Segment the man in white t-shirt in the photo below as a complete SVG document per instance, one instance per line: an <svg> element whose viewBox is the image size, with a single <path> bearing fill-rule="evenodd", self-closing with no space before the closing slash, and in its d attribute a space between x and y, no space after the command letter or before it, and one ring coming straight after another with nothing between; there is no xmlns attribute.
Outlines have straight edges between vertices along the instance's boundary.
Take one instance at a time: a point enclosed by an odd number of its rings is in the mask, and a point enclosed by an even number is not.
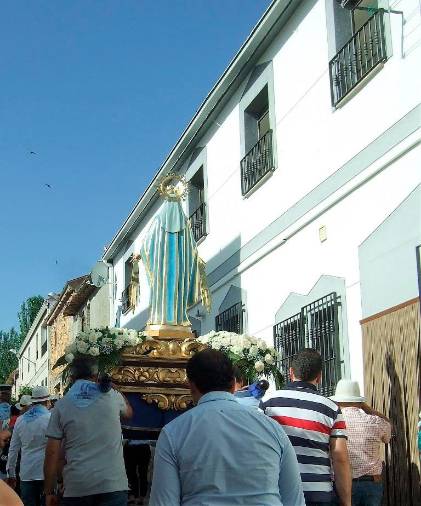
<svg viewBox="0 0 421 506"><path fill-rule="evenodd" d="M46 444L46 432L50 417L50 413L47 407L49 398L49 393L47 387L43 386L37 386L32 389L31 404L30 408L21 416L17 420L14 426L8 454L7 466L8 482L14 489L16 485L16 469L19 452L21 452L20 474L20 481L21 495L25 506L35 506L41 502L42 505L43 487L43 468Z"/></svg>

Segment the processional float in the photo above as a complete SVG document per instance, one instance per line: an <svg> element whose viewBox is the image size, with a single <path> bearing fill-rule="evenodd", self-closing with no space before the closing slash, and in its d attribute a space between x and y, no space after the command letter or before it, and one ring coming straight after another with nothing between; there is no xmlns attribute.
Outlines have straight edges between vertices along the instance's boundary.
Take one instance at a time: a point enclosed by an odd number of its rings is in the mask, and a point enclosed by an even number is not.
<svg viewBox="0 0 421 506"><path fill-rule="evenodd" d="M150 287L150 308L149 319L144 332L149 338L135 347L126 349L122 356L121 364L113 369L112 379L126 395L134 409L135 414L129 426L125 426L126 436L135 439L155 439L163 426L189 407L192 401L188 387L186 373L186 365L189 358L204 346L195 339L187 313L189 307L201 301L206 308L210 310L210 297L206 281L205 266L199 256L197 246L188 220L180 204L187 191L187 186L182 177L171 174L163 179L158 188L164 199L164 203L152 222L141 248L140 254L133 257L134 264L130 297L133 305L136 305L138 286L138 261L142 260L146 270Z"/></svg>

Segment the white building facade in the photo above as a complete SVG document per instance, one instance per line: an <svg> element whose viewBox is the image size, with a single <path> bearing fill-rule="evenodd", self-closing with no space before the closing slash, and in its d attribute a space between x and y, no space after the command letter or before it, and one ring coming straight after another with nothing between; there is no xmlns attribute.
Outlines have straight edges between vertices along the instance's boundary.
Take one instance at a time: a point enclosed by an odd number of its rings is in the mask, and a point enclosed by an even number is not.
<svg viewBox="0 0 421 506"><path fill-rule="evenodd" d="M162 201L155 190L160 177L172 172L185 175L191 186L184 210L190 219L207 271L213 304L209 315L200 304L190 310L192 325L199 334L221 329L243 332L265 339L279 349L281 370L287 375L290 360L303 346L319 349L324 361L321 391L330 396L341 376L356 379L376 408L388 414L407 436L405 453L401 442L393 443L386 460L389 471L387 493L390 499L406 491L401 504L418 504L419 488L411 473L420 466L415 441L419 401L419 290L421 275L421 13L419 0L382 1L274 0L207 97L156 175L110 244L103 257L110 265L110 325L142 329L148 320L149 286L141 263L138 307L129 307L128 292L131 276L131 255L139 253L143 238Z"/></svg>
<svg viewBox="0 0 421 506"><path fill-rule="evenodd" d="M294 353L304 345L319 348L324 358L324 393L331 394L339 377L352 377L364 387L361 320L371 314L362 300L359 246L419 187L421 179L421 108L420 104L421 18L418 0L341 2L335 0L277 1L273 2L195 115L157 175L114 238L103 257L110 264L111 294L110 324L142 329L147 322L149 290L145 272L141 264L139 305L132 311L126 297L131 275L130 256L139 252L145 232L162 202L156 192L156 179L170 172L182 173L191 183L185 209L197 238L201 257L205 260L213 302L211 314L206 314L201 304L191 309L193 328L202 334L216 328L246 332L279 347L285 372ZM389 308L390 298L378 290L375 312ZM415 266L408 285L417 290Z"/></svg>
<svg viewBox="0 0 421 506"><path fill-rule="evenodd" d="M47 324L47 320L52 306L56 300L56 295L49 295L44 302L37 314L17 354L19 363L19 373L16 382L16 392L18 393L21 386L45 386L49 387L49 334Z"/></svg>

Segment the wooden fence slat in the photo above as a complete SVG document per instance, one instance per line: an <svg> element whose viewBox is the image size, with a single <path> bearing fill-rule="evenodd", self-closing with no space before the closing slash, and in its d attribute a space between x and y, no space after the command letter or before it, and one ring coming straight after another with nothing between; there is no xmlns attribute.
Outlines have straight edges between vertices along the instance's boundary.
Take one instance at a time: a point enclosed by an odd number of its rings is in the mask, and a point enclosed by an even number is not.
<svg viewBox="0 0 421 506"><path fill-rule="evenodd" d="M420 463L417 445L417 426L420 407L419 399L420 375L420 311L419 300L415 300L412 304L405 305L392 312L381 314L378 318L362 321L365 386L365 395L374 408L386 414L392 421L394 434L391 442L386 449L386 460L384 504L388 506L416 506L421 504L420 477Z"/></svg>

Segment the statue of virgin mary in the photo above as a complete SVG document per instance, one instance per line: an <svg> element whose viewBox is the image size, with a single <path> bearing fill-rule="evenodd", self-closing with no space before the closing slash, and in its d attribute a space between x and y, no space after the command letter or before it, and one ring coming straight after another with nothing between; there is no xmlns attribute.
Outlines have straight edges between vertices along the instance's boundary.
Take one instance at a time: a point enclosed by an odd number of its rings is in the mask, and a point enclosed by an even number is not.
<svg viewBox="0 0 421 506"><path fill-rule="evenodd" d="M186 184L179 176L169 175L162 182L159 187L159 191L165 200L163 205L155 217L147 233L140 252L148 277L151 291L149 325L166 325L191 326L187 312L188 308L202 300L205 307L210 310L210 298L206 280L205 265L199 256L197 246L189 222L181 206L181 202L187 190ZM179 184L171 183L175 178Z"/></svg>

